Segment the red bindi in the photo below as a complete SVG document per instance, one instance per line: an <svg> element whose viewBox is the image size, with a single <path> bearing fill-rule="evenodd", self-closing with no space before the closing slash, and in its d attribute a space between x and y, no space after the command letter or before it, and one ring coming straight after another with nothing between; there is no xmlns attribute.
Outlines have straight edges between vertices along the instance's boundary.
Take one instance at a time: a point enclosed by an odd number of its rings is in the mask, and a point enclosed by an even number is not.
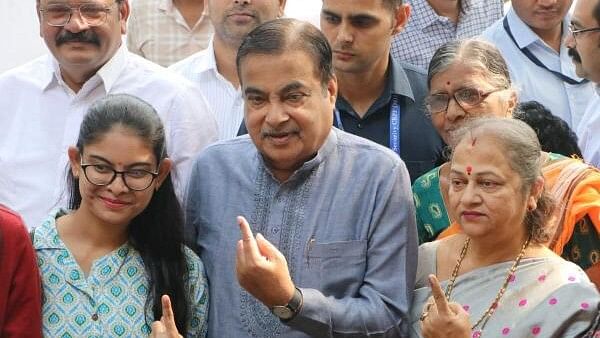
<svg viewBox="0 0 600 338"><path fill-rule="evenodd" d="M472 167L471 166L467 166L466 169L467 175L471 175L472 169Z"/></svg>

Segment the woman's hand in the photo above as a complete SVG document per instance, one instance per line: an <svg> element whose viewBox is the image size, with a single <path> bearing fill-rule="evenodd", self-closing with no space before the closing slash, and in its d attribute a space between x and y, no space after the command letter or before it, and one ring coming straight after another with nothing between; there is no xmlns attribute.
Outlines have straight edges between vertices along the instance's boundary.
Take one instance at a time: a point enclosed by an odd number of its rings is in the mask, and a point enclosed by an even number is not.
<svg viewBox="0 0 600 338"><path fill-rule="evenodd" d="M161 297L162 309L162 315L160 321L153 321L151 328L152 332L151 333L150 338L183 338L179 333L177 329L175 321L173 312L171 307L171 303L170 299L168 295L164 295Z"/></svg>
<svg viewBox="0 0 600 338"><path fill-rule="evenodd" d="M423 314L421 317L421 329L423 337L428 338L444 338L448 337L457 338L471 338L471 326L468 313L464 310L460 304L456 303L448 303L446 298L437 278L433 275L429 275L429 281L432 292L432 299L425 305Z"/></svg>

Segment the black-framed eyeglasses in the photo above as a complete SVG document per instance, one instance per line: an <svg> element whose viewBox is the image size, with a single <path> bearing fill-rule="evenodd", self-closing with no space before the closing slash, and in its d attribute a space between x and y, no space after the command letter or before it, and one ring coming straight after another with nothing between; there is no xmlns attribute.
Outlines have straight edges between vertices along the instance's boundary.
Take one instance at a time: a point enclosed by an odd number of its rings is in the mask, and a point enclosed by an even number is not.
<svg viewBox="0 0 600 338"><path fill-rule="evenodd" d="M490 94L507 89L508 88L499 88L486 92L473 88L463 88L456 91L451 95L447 93L432 94L426 97L425 101L426 107L432 115L436 115L447 110L451 97L455 100L463 110L468 110L474 108L486 99Z"/></svg>
<svg viewBox="0 0 600 338"><path fill-rule="evenodd" d="M596 32L600 31L600 27L588 28L580 29L576 29L573 24L570 24L568 27L569 31L573 36L573 37L575 40L576 41L578 35L588 32Z"/></svg>
<svg viewBox="0 0 600 338"><path fill-rule="evenodd" d="M89 3L82 4L78 6L70 6L66 4L51 4L39 9L44 20L49 26L61 27L67 25L70 21L73 15L73 11L78 11L84 22L89 26L98 26L103 24L106 20L108 14L111 10L111 7L118 2L113 2L111 5L107 6L99 4Z"/></svg>
<svg viewBox="0 0 600 338"><path fill-rule="evenodd" d="M127 188L134 191L142 191L150 187L158 175L158 172L153 172L142 169L133 169L122 171L118 171L106 164L85 164L81 163L80 165L84 172L84 175L88 182L97 186L106 186L111 184L116 179L117 175L121 175L122 180Z"/></svg>

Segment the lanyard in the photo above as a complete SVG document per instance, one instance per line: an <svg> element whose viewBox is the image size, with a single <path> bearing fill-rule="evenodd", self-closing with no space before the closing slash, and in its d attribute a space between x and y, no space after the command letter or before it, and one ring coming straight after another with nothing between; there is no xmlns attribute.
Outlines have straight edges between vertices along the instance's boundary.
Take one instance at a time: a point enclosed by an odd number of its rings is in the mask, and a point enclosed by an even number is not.
<svg viewBox="0 0 600 338"><path fill-rule="evenodd" d="M508 21L506 15L503 20L503 25L504 29L517 48L531 61L536 65L550 72L562 81L572 85L577 85L586 83L588 82L587 78L580 81L575 80L559 72L550 69L544 64L529 50L525 47L523 48L519 48L518 44L515 39L509 26Z"/></svg>
<svg viewBox="0 0 600 338"><path fill-rule="evenodd" d="M398 99L395 95L392 95L392 98L390 106L390 117L389 121L390 133L389 148L395 152L400 156L400 129L401 125L400 120L401 111L400 106ZM335 126L340 130L344 131L343 125L339 110L337 108L334 110Z"/></svg>

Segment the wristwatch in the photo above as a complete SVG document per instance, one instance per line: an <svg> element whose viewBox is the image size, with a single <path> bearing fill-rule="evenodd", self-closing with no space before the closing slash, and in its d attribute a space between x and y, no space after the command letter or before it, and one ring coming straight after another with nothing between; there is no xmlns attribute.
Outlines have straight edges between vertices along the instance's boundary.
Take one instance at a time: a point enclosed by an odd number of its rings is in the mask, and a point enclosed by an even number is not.
<svg viewBox="0 0 600 338"><path fill-rule="evenodd" d="M302 306L303 302L303 296L300 290L296 286L294 294L292 298L289 303L283 306L273 306L270 311L281 320L284 321L288 321L295 317L300 310Z"/></svg>

